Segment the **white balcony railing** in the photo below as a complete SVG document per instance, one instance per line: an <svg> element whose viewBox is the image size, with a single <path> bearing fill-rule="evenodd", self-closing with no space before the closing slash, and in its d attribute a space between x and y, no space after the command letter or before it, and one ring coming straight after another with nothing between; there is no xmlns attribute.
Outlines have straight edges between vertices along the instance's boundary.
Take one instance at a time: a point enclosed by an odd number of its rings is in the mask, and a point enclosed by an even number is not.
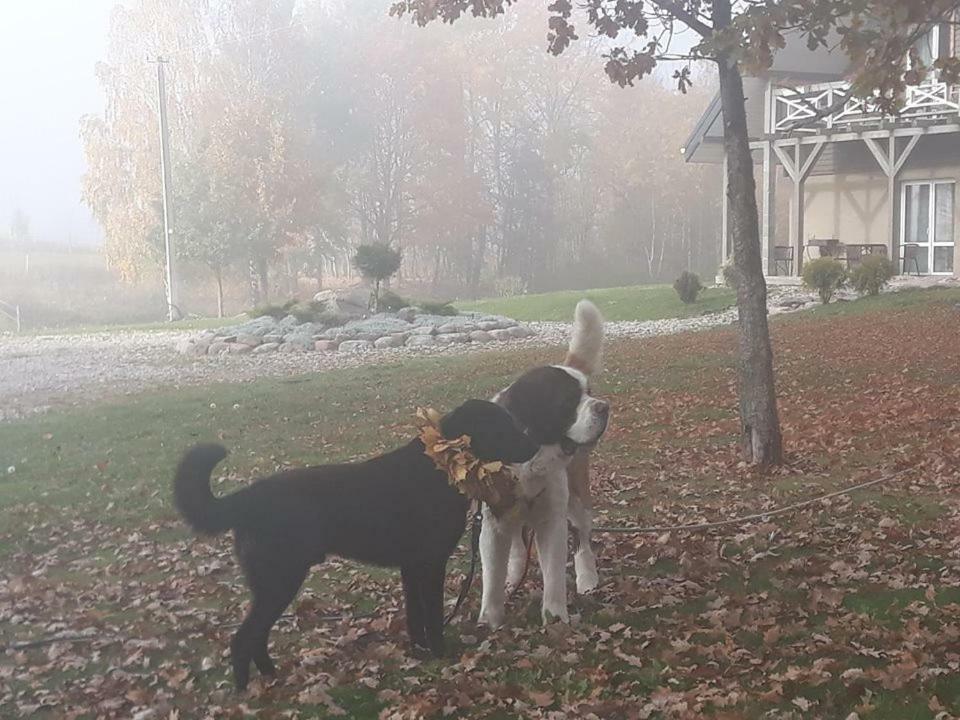
<svg viewBox="0 0 960 720"><path fill-rule="evenodd" d="M873 101L847 97L851 86L846 81L796 88L774 88L770 132L774 134L785 132L818 132L839 127L876 123L889 118L879 111ZM907 87L904 105L896 120L960 120L960 86L937 82Z"/></svg>

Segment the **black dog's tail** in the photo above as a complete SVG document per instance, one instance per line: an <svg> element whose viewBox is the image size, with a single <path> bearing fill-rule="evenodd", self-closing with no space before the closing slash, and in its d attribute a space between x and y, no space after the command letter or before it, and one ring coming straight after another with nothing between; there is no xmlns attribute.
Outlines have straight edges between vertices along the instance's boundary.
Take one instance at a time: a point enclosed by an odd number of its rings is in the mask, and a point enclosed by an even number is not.
<svg viewBox="0 0 960 720"><path fill-rule="evenodd" d="M210 489L210 476L215 466L226 457L227 451L223 446L216 444L199 444L187 451L178 464L174 480L174 504L181 515L190 527L198 533L210 535L220 534L232 528L232 524L226 503L214 497Z"/></svg>

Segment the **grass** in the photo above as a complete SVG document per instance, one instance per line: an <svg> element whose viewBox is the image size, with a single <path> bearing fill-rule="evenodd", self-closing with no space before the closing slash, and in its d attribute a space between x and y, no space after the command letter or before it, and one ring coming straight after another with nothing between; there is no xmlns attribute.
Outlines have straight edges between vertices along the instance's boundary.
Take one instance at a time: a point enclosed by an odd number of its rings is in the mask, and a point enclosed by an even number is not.
<svg viewBox="0 0 960 720"><path fill-rule="evenodd" d="M648 285L580 291L567 291L502 298L494 298L456 304L459 309L484 312L503 315L523 321L570 321L577 302L585 297L594 301L608 320L623 321L642 321L688 317L725 310L735 304L735 292L725 288L709 288L702 291L696 303L689 305L682 303L673 288L668 285Z"/></svg>
<svg viewBox="0 0 960 720"><path fill-rule="evenodd" d="M333 717L326 707L300 693L321 681L348 718L376 718L384 707L405 707L408 717L529 717L534 703L569 716L623 717L672 694L700 717L844 718L861 706L861 717L933 719L933 695L950 714L960 714L960 687L955 675L911 673L911 657L928 669L951 668L960 613L955 504L960 452L954 409L960 402L960 341L953 329L959 291L909 291L778 319L773 328L789 465L769 478L737 466L734 338L732 329L610 344L598 391L612 400L615 418L597 463L598 525L636 522L664 524L734 516L807 497L892 468L913 468L911 478L773 522L715 534L597 535L604 586L593 596L570 598L580 622L572 628L539 628L536 570L510 609L510 628L488 636L471 622L477 611L476 589L464 617L446 633L457 654L447 662L413 662L404 655L395 572L334 561L314 571L287 621L274 632L274 651L286 678L259 696L232 699L223 652L246 600L226 539L190 540L169 503L169 480L178 455L193 442L216 439L232 450L213 488L218 495L284 464L347 461L397 444L410 436L415 406L451 407L466 397L488 397L529 366L555 360L556 350L532 348L459 357L410 359L401 363L241 384L163 390L0 425L0 469L15 468L0 479L0 609L0 644L45 636L52 627L87 628L122 641L0 653L0 717L16 717L39 699L56 700L45 716L112 716L90 700L121 699L114 717L134 716L135 706L169 702L185 718L218 704L226 716ZM367 612L374 618L331 624L324 616ZM845 671L876 673L851 682ZM826 660L826 675L806 676ZM815 704L798 715L797 699ZM673 717L664 706L649 717ZM453 567L464 567L462 548Z"/></svg>

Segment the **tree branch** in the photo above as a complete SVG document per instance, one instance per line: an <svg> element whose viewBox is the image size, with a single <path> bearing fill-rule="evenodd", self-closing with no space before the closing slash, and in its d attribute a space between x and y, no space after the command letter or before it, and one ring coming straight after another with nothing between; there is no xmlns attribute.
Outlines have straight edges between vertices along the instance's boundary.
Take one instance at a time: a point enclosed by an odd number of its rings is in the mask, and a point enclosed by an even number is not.
<svg viewBox="0 0 960 720"><path fill-rule="evenodd" d="M713 35L714 29L686 10L675 0L651 0L656 6L671 14L677 19L686 24L689 28L705 38Z"/></svg>

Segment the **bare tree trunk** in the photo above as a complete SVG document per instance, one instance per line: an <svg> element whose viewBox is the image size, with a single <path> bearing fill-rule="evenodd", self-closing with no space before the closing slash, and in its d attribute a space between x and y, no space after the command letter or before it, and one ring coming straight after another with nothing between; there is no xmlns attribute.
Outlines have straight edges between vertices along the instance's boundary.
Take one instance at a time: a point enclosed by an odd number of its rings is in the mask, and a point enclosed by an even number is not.
<svg viewBox="0 0 960 720"><path fill-rule="evenodd" d="M736 64L721 56L719 63L720 92L724 125L724 146L728 164L728 191L731 233L735 267L739 276L737 292L740 337L739 382L742 451L746 461L763 467L781 463L783 450L777 408L771 346L768 327L766 286L763 274L754 170L749 144L742 77Z"/></svg>
<svg viewBox="0 0 960 720"><path fill-rule="evenodd" d="M261 296L260 285L257 270L256 260L251 256L248 263L248 280L249 294L251 306L255 307L261 304Z"/></svg>
<svg viewBox="0 0 960 720"><path fill-rule="evenodd" d="M217 287L217 306L218 318L224 318L223 289L222 269L217 268L214 270Z"/></svg>

